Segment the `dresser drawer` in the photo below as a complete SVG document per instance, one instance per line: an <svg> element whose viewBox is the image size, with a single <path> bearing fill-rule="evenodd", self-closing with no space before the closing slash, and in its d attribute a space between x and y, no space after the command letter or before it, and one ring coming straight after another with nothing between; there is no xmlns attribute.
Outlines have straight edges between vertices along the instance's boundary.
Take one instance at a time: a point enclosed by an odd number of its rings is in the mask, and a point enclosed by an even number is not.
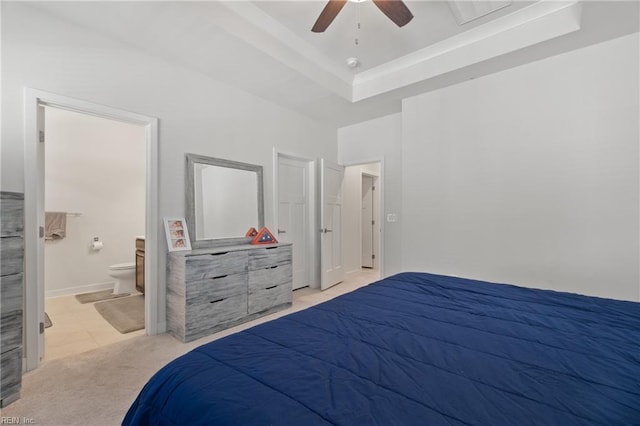
<svg viewBox="0 0 640 426"><path fill-rule="evenodd" d="M2 219L0 222L0 236L20 236L23 234L24 212L24 202L22 194L11 193L2 191L2 200L0 203L0 216Z"/></svg>
<svg viewBox="0 0 640 426"><path fill-rule="evenodd" d="M291 245L281 246L263 247L251 250L249 257L249 270L256 270L286 263L291 263L292 259Z"/></svg>
<svg viewBox="0 0 640 426"><path fill-rule="evenodd" d="M14 349L22 344L22 335L23 311L21 309L10 313L3 313L0 317L0 348L3 352Z"/></svg>
<svg viewBox="0 0 640 426"><path fill-rule="evenodd" d="M0 314L2 315L6 315L15 311L22 310L23 290L23 273L18 273L16 274L8 275L0 277L0 300L2 304Z"/></svg>
<svg viewBox="0 0 640 426"><path fill-rule="evenodd" d="M20 273L23 271L23 241L22 237L2 237L0 240L0 259L2 259L2 263L0 273L2 276Z"/></svg>
<svg viewBox="0 0 640 426"><path fill-rule="evenodd" d="M16 348L22 344L22 334L23 314L22 297L23 291L22 278L23 274L14 274L0 277L0 300L2 304L0 311L0 349L4 352Z"/></svg>
<svg viewBox="0 0 640 426"><path fill-rule="evenodd" d="M0 406L4 406L7 400L13 401L20 391L22 371L22 351L21 346L12 350L3 353L0 357L0 400L3 400Z"/></svg>
<svg viewBox="0 0 640 426"><path fill-rule="evenodd" d="M212 300L212 301L191 306L187 309L186 316L186 341L196 336L204 335L202 333L211 329L222 323L239 319L247 315L247 293L245 293Z"/></svg>
<svg viewBox="0 0 640 426"><path fill-rule="evenodd" d="M292 299L292 282L290 281L279 285L273 285L263 288L259 288L254 291L249 293L248 304L248 313L251 314L267 310L273 307L287 303L291 303Z"/></svg>
<svg viewBox="0 0 640 426"><path fill-rule="evenodd" d="M227 298L227 297L247 292L247 284L248 276L247 271L239 274L225 275L214 277L199 281L187 283L186 288L186 300L187 310L192 305L198 305L204 303L209 303L216 300Z"/></svg>
<svg viewBox="0 0 640 426"><path fill-rule="evenodd" d="M248 287L250 293L275 285L283 284L288 282L291 283L292 271L292 267L291 263L278 265L262 269L249 271L248 276Z"/></svg>
<svg viewBox="0 0 640 426"><path fill-rule="evenodd" d="M245 272L247 269L247 251L231 251L224 252L191 256L186 257L185 278L186 282L203 280L209 278Z"/></svg>

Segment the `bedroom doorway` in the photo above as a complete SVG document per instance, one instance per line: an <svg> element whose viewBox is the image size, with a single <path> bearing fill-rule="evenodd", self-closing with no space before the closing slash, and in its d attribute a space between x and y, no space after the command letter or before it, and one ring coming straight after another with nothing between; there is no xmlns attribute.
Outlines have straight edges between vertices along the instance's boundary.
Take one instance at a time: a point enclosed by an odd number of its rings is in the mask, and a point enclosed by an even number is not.
<svg viewBox="0 0 640 426"><path fill-rule="evenodd" d="M276 151L274 156L275 166L275 189L274 194L276 210L275 215L277 222L276 237L279 241L292 243L293 251L293 281L292 286L293 290L305 287L316 287L315 276L315 242L314 238L315 208L314 200L315 194L314 188L315 162L309 159Z"/></svg>
<svg viewBox="0 0 640 426"><path fill-rule="evenodd" d="M344 260L346 272L348 276L361 273L377 273L383 277L383 242L384 228L383 211L384 189L383 160L373 160L365 163L350 164L345 166L343 205L344 213Z"/></svg>
<svg viewBox="0 0 640 426"><path fill-rule="evenodd" d="M361 179L362 183L361 198L361 226L362 258L361 265L363 268L378 269L379 255L380 220L379 217L379 191L377 185L378 177L364 172L362 172Z"/></svg>
<svg viewBox="0 0 640 426"><path fill-rule="evenodd" d="M145 282L144 314L145 320L145 334L152 335L158 333L158 307L159 293L157 266L157 249L158 207L157 198L158 150L157 119L109 107L28 88L24 90L25 114L25 228L25 279L24 346L25 370L29 371L39 367L44 351L45 305L44 268L44 171L45 107L51 107L143 126L145 138L145 217L146 259L144 268Z"/></svg>

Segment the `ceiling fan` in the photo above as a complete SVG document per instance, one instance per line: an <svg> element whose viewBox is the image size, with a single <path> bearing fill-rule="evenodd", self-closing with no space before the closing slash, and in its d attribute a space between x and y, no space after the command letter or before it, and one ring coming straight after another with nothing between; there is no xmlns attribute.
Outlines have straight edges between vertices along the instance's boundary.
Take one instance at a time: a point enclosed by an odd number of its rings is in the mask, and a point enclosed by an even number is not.
<svg viewBox="0 0 640 426"><path fill-rule="evenodd" d="M409 9L402 0L372 0L375 5L392 21L400 28L410 22L413 16ZM318 33L324 32L347 2L349 0L329 0L320 14L311 31Z"/></svg>

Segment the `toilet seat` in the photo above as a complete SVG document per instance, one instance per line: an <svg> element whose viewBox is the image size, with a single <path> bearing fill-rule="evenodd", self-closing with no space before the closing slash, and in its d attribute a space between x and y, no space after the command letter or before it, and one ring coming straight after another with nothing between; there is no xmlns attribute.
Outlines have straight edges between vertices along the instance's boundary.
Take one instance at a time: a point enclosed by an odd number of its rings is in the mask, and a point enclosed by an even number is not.
<svg viewBox="0 0 640 426"><path fill-rule="evenodd" d="M116 264L109 266L110 271L111 270L120 270L135 269L135 262L125 262L127 263L122 263Z"/></svg>

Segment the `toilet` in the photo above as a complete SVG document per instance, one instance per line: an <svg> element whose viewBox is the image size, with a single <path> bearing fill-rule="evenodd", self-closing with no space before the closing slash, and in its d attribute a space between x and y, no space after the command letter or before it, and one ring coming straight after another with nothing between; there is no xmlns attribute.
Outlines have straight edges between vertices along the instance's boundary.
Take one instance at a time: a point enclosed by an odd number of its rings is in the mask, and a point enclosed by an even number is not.
<svg viewBox="0 0 640 426"><path fill-rule="evenodd" d="M128 263L120 263L109 266L109 275L115 279L115 284L113 292L114 295L119 294L132 293L136 293L135 284L135 264L133 261Z"/></svg>

